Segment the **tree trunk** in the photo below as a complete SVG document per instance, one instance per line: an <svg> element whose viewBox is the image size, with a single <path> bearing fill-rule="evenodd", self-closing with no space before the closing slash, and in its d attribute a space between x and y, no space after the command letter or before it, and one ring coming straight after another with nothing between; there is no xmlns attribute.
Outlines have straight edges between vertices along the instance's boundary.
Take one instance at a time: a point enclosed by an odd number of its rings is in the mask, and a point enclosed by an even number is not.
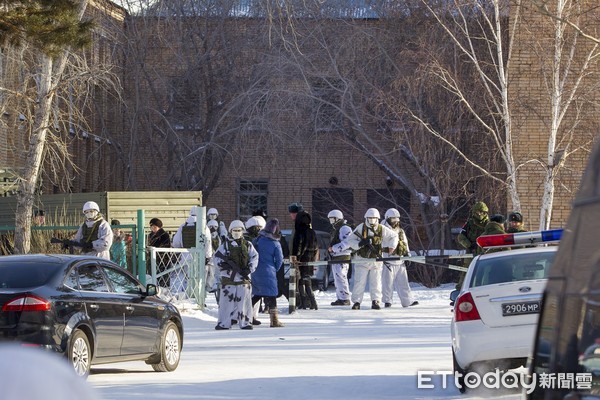
<svg viewBox="0 0 600 400"><path fill-rule="evenodd" d="M15 218L15 238L14 253L19 254L26 254L30 251L31 241L32 212L41 170L52 108L52 104L56 88L61 79L67 60L68 50L64 50L55 60L40 50L39 61L40 59L37 103L33 122L32 120L31 132L27 157L17 194L17 202ZM89 0L80 0L78 11L79 18L81 21Z"/></svg>
<svg viewBox="0 0 600 400"><path fill-rule="evenodd" d="M53 62L52 58L42 53L39 58L41 62L38 95L38 106L35 112L27 159L17 195L17 202L15 224L15 242L14 251L18 254L26 254L30 251L31 236L32 212L35 194L39 179L39 174L43 157L53 96L53 92L51 91Z"/></svg>

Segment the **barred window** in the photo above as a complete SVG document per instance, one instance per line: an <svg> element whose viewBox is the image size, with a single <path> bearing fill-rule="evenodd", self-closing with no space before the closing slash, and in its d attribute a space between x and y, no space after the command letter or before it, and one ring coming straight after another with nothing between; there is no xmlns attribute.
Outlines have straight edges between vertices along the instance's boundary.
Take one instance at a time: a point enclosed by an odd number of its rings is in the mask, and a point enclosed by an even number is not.
<svg viewBox="0 0 600 400"><path fill-rule="evenodd" d="M254 214L252 213L260 209L267 213L268 185L268 180L239 180L237 193L238 201L238 211L237 209L238 218L242 220L246 220Z"/></svg>

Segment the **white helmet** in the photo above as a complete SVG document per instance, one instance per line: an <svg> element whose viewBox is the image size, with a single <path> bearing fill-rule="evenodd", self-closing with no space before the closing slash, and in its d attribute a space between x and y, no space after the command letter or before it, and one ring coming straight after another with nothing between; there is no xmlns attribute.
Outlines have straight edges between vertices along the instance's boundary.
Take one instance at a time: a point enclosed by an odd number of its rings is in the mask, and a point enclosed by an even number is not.
<svg viewBox="0 0 600 400"><path fill-rule="evenodd" d="M266 220L261 216L254 216L257 222L257 225L261 227L261 229L265 227L266 225Z"/></svg>
<svg viewBox="0 0 600 400"><path fill-rule="evenodd" d="M333 210L328 213L327 219L328 218L331 225L332 225L336 224L339 220L343 220L343 215L341 211L336 209Z"/></svg>
<svg viewBox="0 0 600 400"><path fill-rule="evenodd" d="M391 208L387 210L385 214L385 219L394 218L400 218L400 214L398 210L394 208Z"/></svg>
<svg viewBox="0 0 600 400"><path fill-rule="evenodd" d="M207 215L209 219L215 219L217 218L219 214L217 209L215 208L211 208L207 211ZM211 214L212 215L216 216L213 218L211 218Z"/></svg>
<svg viewBox="0 0 600 400"><path fill-rule="evenodd" d="M245 227L243 222L240 220L234 220L230 223L228 231L231 232L233 229L240 228L244 231L245 231Z"/></svg>
<svg viewBox="0 0 600 400"><path fill-rule="evenodd" d="M83 206L82 212L84 212L88 210L96 210L97 212L101 212L97 203L93 201L87 201Z"/></svg>
<svg viewBox="0 0 600 400"><path fill-rule="evenodd" d="M229 232L231 236L234 240L240 239L242 238L245 231L244 223L242 221L238 220L234 220L230 223L229 228Z"/></svg>
<svg viewBox="0 0 600 400"><path fill-rule="evenodd" d="M245 226L246 230L249 230L251 227L258 226L264 227L264 225L261 226L259 221L256 216L252 216L254 217L251 217L246 221Z"/></svg>
<svg viewBox="0 0 600 400"><path fill-rule="evenodd" d="M375 208L369 208L366 212L364 216L364 218L374 218L381 219L379 211Z"/></svg>
<svg viewBox="0 0 600 400"><path fill-rule="evenodd" d="M192 206L190 209L189 216L197 216L198 213L197 206Z"/></svg>
<svg viewBox="0 0 600 400"><path fill-rule="evenodd" d="M378 210L375 208L369 208L366 212L364 216L366 225L371 228L376 228L379 223L380 218L380 214Z"/></svg>
<svg viewBox="0 0 600 400"><path fill-rule="evenodd" d="M209 228L213 227L217 228L219 227L219 223L215 220L209 220L206 224Z"/></svg>

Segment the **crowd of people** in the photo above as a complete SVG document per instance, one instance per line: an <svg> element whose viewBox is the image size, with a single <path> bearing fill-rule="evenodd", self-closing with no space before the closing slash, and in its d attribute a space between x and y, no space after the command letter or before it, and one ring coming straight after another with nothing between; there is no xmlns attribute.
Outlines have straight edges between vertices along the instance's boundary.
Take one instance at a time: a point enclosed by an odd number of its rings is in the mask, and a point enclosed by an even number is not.
<svg viewBox="0 0 600 400"><path fill-rule="evenodd" d="M319 310L312 284L313 262L319 260L319 246L310 215L300 203L293 203L287 208L294 227L289 244L281 234L280 223L276 218L269 219L261 209L246 221L232 220L227 229L216 208L211 208L206 212L207 222L205 231L206 291L215 294L219 307L219 317L215 330L226 330L237 324L242 329L249 330L261 324L257 315L261 309L270 314L270 327L284 327L278 317L277 298L288 293L283 287L284 260L289 258L295 266L297 285L297 309ZM360 310L368 282L372 310L392 307L394 291L398 296L402 308L418 305L410 289L405 263L401 258L409 255L409 246L406 234L400 224L400 212L394 208L388 209L382 219L377 208L370 208L365 212L363 222L354 227L347 222L340 209L331 210L327 216L332 227L328 250L337 298L331 306L350 306L354 310ZM122 266L126 266L125 237L119 228L120 222L114 219L110 225L104 220L96 203L87 201L83 208L85 219L74 238L81 243L84 253L110 259ZM468 252L477 255L483 251L476 243L478 236L510 232L525 232L522 213L516 211L509 213L507 218L500 214L489 215L489 209L484 202L478 201L473 206L469 217L457 238L457 243ZM163 248L196 248L196 224L199 208L194 206L171 240L160 219L151 218L148 246ZM185 291L185 278L163 273L159 285L173 289L173 279L180 285L175 291ZM158 263L158 272L166 271L174 261L164 256ZM191 254L184 253L177 256L177 262L184 265ZM354 280L352 290L349 283L350 263L353 267ZM186 275L186 270L177 272Z"/></svg>

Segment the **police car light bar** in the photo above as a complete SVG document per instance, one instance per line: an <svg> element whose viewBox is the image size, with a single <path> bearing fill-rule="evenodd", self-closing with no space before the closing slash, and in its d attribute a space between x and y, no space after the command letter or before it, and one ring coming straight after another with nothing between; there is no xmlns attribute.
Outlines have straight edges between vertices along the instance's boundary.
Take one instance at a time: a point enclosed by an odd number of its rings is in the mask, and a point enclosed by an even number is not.
<svg viewBox="0 0 600 400"><path fill-rule="evenodd" d="M527 245L545 243L556 242L560 241L562 235L563 229L555 229L551 230L527 232L481 236L476 239L477 243L481 248L498 247L517 245Z"/></svg>

